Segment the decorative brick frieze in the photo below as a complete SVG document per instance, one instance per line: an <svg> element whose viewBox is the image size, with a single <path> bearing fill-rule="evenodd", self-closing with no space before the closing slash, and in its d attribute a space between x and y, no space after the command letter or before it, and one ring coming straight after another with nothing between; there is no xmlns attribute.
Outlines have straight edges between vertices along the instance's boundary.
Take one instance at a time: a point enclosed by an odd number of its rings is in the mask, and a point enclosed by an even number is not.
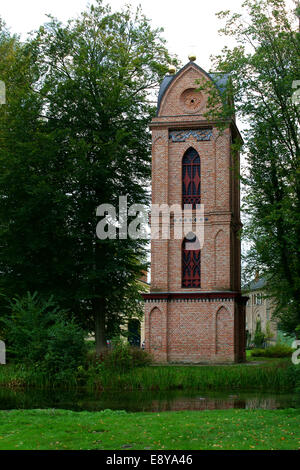
<svg viewBox="0 0 300 470"><path fill-rule="evenodd" d="M212 139L213 133L212 129L191 129L189 130L177 130L169 131L169 137L172 141L173 142L184 142L190 137L192 137L196 139L196 141L208 141Z"/></svg>

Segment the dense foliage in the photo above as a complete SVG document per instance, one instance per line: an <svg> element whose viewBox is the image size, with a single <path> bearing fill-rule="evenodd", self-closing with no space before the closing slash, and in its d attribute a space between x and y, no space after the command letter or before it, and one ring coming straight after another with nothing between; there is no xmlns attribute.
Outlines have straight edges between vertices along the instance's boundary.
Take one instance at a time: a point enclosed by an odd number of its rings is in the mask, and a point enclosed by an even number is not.
<svg viewBox="0 0 300 470"><path fill-rule="evenodd" d="M214 58L214 65L217 70L230 74L231 79L222 110L217 106L216 96L212 95L210 102L210 114L227 121L236 113L245 125L245 156L247 168L243 175L245 190L244 206L245 222L244 234L250 248L247 255L248 278L257 271L267 280L268 294L275 298L276 314L280 321L280 328L287 333L295 333L300 321L300 153L299 126L300 122L299 77L300 39L299 28L299 9L295 12L288 9L284 0L246 0L243 4L243 14L231 14L228 10L217 15L225 21L225 27L221 30L227 38L235 39L237 46L233 48L225 47L222 54ZM236 141L233 146L233 155L239 149ZM235 111L232 105L232 92L235 97Z"/></svg>
<svg viewBox="0 0 300 470"><path fill-rule="evenodd" d="M264 333L261 328L261 321L258 319L256 322L256 326L254 334L253 342L256 347L259 348L263 346L266 338Z"/></svg>
<svg viewBox="0 0 300 470"><path fill-rule="evenodd" d="M85 333L74 321L67 318L65 311L61 311L52 298L46 301L40 298L36 293L32 295L28 293L26 297L12 300L7 313L1 320L2 331L7 347L8 357L15 362L27 366L32 372L57 382L64 381L76 373L79 366L83 364L86 352L85 343Z"/></svg>
<svg viewBox="0 0 300 470"><path fill-rule="evenodd" d="M130 346L130 344L119 339L114 339L111 344L111 348L103 352L99 355L90 354L88 357L88 366L90 367L89 374L95 375L93 374L99 375L100 381L102 373L108 372L113 374L118 373L124 373L137 367L144 367L150 365L153 360L150 354L146 351L134 346Z"/></svg>
<svg viewBox="0 0 300 470"><path fill-rule="evenodd" d="M36 291L46 298L53 294L62 308L69 310L85 328L95 332L98 351L106 346L106 338L118 334L120 325L128 317L141 314L141 284L137 281L146 265L145 252L145 239L99 240L96 235L97 218L95 209L102 203L112 204L118 212L119 196L127 196L129 205L134 203L145 204L149 203L150 149L150 137L148 126L155 109L149 101L149 92L156 87L165 73L170 59L159 29L154 29L138 9L135 14L128 8L115 14L99 0L96 5L90 7L77 18L64 25L52 17L25 43L10 35L2 23L0 31L0 76L7 86L7 104L0 107L0 289L8 297Z"/></svg>
<svg viewBox="0 0 300 470"><path fill-rule="evenodd" d="M291 357L293 352L293 349L286 345L282 344L276 344L276 345L268 347L263 349L259 349L259 348L251 350L251 356L256 357L271 357L278 358Z"/></svg>

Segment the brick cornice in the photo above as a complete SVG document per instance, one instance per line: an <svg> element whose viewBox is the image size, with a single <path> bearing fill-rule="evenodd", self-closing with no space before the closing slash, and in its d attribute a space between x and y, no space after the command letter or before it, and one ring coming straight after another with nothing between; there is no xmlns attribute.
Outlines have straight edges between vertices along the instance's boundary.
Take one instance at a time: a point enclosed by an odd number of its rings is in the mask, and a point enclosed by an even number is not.
<svg viewBox="0 0 300 470"><path fill-rule="evenodd" d="M239 292L235 291L213 291L209 292L154 292L146 293L142 294L145 301L166 301L176 300L178 301L183 300L216 301L218 300L223 301L229 301L234 300L239 303L246 304L248 297L243 295Z"/></svg>
<svg viewBox="0 0 300 470"><path fill-rule="evenodd" d="M158 128L163 128L175 130L179 128L181 129L196 128L205 128L205 129L214 127L218 123L213 121L201 120L175 120L174 116L162 116L168 118L173 118L173 119L169 121L163 120L153 120L149 125L150 129L160 127ZM176 118L183 118L186 116L176 116ZM192 116L197 118L197 115ZM228 127L230 124L228 122ZM159 118L154 118L157 119Z"/></svg>

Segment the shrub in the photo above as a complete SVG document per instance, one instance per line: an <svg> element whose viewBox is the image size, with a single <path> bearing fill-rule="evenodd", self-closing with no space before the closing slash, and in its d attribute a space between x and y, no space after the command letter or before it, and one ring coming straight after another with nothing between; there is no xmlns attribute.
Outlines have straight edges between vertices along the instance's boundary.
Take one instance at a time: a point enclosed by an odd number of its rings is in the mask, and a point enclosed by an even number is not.
<svg viewBox="0 0 300 470"><path fill-rule="evenodd" d="M84 331L72 320L68 319L64 310L59 309L52 297L48 300L44 300L35 293L32 296L29 292L26 297L10 301L10 314L2 320L8 353L17 363L25 364L33 370L35 374L59 381L67 380L74 377L74 373L83 362L85 353Z"/></svg>
<svg viewBox="0 0 300 470"><path fill-rule="evenodd" d="M108 350L106 354L104 355L103 360L103 365L105 369L115 370L119 372L127 371L133 367L133 364L130 345L121 341L113 341L112 345L112 349Z"/></svg>
<svg viewBox="0 0 300 470"><path fill-rule="evenodd" d="M16 360L15 362L31 364L38 362L41 358L45 356L47 349L47 330L49 326L54 323L57 314L59 310L51 298L47 301L40 299L36 292L32 295L28 292L26 297L13 299L9 304L9 311L7 316L1 319L6 343L8 356Z"/></svg>
<svg viewBox="0 0 300 470"><path fill-rule="evenodd" d="M66 375L72 375L75 370L82 364L86 349L84 338L84 331L72 320L68 320L64 318L58 318L54 325L49 328L48 333L48 344L47 351L42 362L43 370L58 381L68 377Z"/></svg>
<svg viewBox="0 0 300 470"><path fill-rule="evenodd" d="M112 341L112 348L102 352L98 357L96 354L92 355L89 353L88 359L91 365L103 370L122 373L122 372L126 372L133 368L146 366L151 364L152 358L149 353L141 349L132 346L128 343L124 343L119 339Z"/></svg>
<svg viewBox="0 0 300 470"><path fill-rule="evenodd" d="M293 350L293 349L285 345L281 344L276 344L276 345L263 349L253 349L251 352L251 356L256 357L267 357L280 358L291 357Z"/></svg>
<svg viewBox="0 0 300 470"><path fill-rule="evenodd" d="M261 327L261 323L259 319L257 319L256 326L256 328L254 337L253 342L256 348L258 348L262 347L265 341L265 334L262 332Z"/></svg>
<svg viewBox="0 0 300 470"><path fill-rule="evenodd" d="M273 339L274 338L274 334L271 329L271 326L270 321L267 321L266 326L266 330L265 337L266 341L269 341Z"/></svg>
<svg viewBox="0 0 300 470"><path fill-rule="evenodd" d="M131 352L133 367L143 367L147 366L151 364L153 359L152 358L150 354L146 351L136 347L131 347Z"/></svg>

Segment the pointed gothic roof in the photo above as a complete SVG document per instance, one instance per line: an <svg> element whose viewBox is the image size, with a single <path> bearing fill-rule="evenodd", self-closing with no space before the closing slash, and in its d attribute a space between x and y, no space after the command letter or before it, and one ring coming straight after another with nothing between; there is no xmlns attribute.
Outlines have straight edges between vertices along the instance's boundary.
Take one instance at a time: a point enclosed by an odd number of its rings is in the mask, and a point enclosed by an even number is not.
<svg viewBox="0 0 300 470"><path fill-rule="evenodd" d="M205 71L193 61L190 61L175 74L173 75L168 74L164 78L161 84L158 96L157 111L157 116L160 109L161 102L164 95L171 84L175 79L177 77L187 68L192 64L195 67L210 79L214 82L221 95L225 91L229 78L229 74L219 72L213 73L208 73Z"/></svg>

